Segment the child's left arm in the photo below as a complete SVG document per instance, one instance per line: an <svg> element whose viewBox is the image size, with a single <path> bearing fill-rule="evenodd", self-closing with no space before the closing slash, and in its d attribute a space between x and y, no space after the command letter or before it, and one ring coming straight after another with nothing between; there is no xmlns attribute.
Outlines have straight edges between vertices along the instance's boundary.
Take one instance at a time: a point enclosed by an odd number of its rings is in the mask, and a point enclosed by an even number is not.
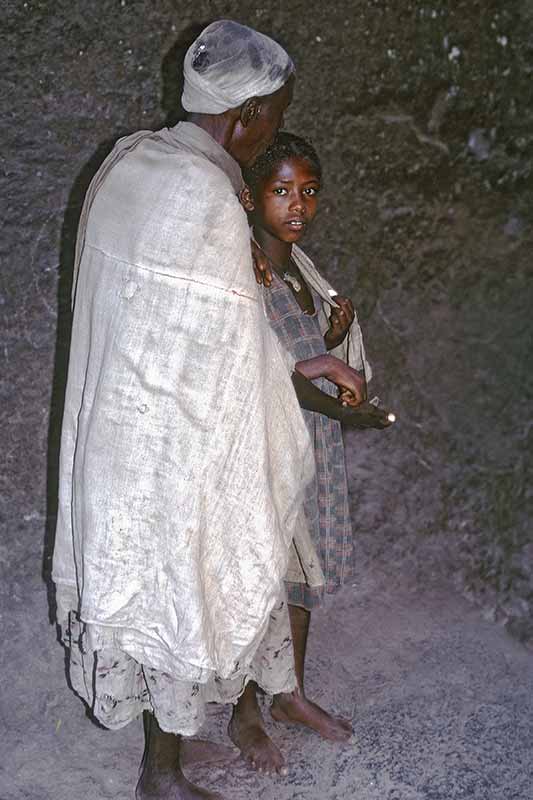
<svg viewBox="0 0 533 800"><path fill-rule="evenodd" d="M329 318L330 325L324 336L324 340L328 351L340 345L346 336L354 319L355 313L353 305L350 299L339 295L335 295L334 299L340 308L333 308L332 312Z"/></svg>

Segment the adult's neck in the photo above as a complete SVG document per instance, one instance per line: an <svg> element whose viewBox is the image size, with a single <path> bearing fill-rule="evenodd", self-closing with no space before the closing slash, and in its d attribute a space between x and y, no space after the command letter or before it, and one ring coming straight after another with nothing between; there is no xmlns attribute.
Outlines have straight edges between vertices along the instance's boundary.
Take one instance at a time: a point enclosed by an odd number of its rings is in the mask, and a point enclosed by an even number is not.
<svg viewBox="0 0 533 800"><path fill-rule="evenodd" d="M260 226L254 225L253 230L254 237L259 246L272 262L274 266L280 267L284 269L288 266L292 251L292 244L279 240L270 233Z"/></svg>
<svg viewBox="0 0 533 800"><path fill-rule="evenodd" d="M205 131L219 144L227 151L230 152L230 145L232 137L234 125L234 121L226 114L213 114L187 113L186 120L196 125Z"/></svg>

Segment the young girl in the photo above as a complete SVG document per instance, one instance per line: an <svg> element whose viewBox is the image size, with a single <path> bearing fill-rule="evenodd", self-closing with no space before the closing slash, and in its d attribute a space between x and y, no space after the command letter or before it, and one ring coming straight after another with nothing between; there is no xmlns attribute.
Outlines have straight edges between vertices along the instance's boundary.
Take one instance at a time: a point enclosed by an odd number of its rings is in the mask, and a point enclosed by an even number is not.
<svg viewBox="0 0 533 800"><path fill-rule="evenodd" d="M341 423L359 427L385 428L389 423L385 412L366 402L366 378L370 377L354 309L350 300L335 294L297 244L316 214L321 178L321 166L314 147L299 137L282 131L266 152L244 176L247 183L240 200L249 213L255 240L270 262L273 282L264 291L266 314L280 341L297 361L293 381L315 447L316 473L314 482L307 490L304 512L314 547L322 567L323 580L310 583L293 568L288 576L287 586L298 688L293 693L274 696L271 712L274 720L304 724L330 740L343 741L352 735L350 721L333 717L307 698L304 689L304 665L311 610L322 604L324 593L334 593L352 574L353 547ZM285 772L282 755L265 732L256 696L256 686L250 682L235 708L229 733L246 758L259 770ZM343 391L338 398L338 388L329 378L340 384L336 370L340 363L337 356L345 357L361 374L361 392Z"/></svg>

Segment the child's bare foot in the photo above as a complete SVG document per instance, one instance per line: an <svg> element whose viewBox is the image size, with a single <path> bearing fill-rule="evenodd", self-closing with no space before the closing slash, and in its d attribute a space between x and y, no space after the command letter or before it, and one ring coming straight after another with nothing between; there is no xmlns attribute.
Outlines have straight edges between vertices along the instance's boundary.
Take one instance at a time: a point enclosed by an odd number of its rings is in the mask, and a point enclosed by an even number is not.
<svg viewBox="0 0 533 800"><path fill-rule="evenodd" d="M338 742L347 741L353 734L352 726L349 720L333 716L308 699L297 689L295 692L276 695L271 706L271 714L274 720L282 722L301 724L317 732L325 739Z"/></svg>
<svg viewBox="0 0 533 800"><path fill-rule="evenodd" d="M269 774L276 773L282 775L288 774L283 757L280 751L267 734L264 728L263 721L259 710L254 714L245 714L239 711L237 706L234 710L228 729L228 734L235 745L239 748L244 759L254 768L261 772Z"/></svg>
<svg viewBox="0 0 533 800"><path fill-rule="evenodd" d="M185 778L181 772L160 772L145 768L142 773L136 788L135 794L136 800L224 800L221 794L210 792L194 785Z"/></svg>

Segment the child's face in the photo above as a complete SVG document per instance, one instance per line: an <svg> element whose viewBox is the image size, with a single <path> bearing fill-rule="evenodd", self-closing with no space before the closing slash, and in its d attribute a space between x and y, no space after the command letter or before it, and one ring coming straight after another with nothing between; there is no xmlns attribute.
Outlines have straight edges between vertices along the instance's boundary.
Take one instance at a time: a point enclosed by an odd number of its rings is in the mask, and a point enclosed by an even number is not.
<svg viewBox="0 0 533 800"><path fill-rule="evenodd" d="M271 174L260 180L253 193L254 222L279 240L292 243L297 241L303 236L308 224L314 219L317 209L318 193L320 189L320 181L312 166L307 160L300 158L290 158L276 165Z"/></svg>

